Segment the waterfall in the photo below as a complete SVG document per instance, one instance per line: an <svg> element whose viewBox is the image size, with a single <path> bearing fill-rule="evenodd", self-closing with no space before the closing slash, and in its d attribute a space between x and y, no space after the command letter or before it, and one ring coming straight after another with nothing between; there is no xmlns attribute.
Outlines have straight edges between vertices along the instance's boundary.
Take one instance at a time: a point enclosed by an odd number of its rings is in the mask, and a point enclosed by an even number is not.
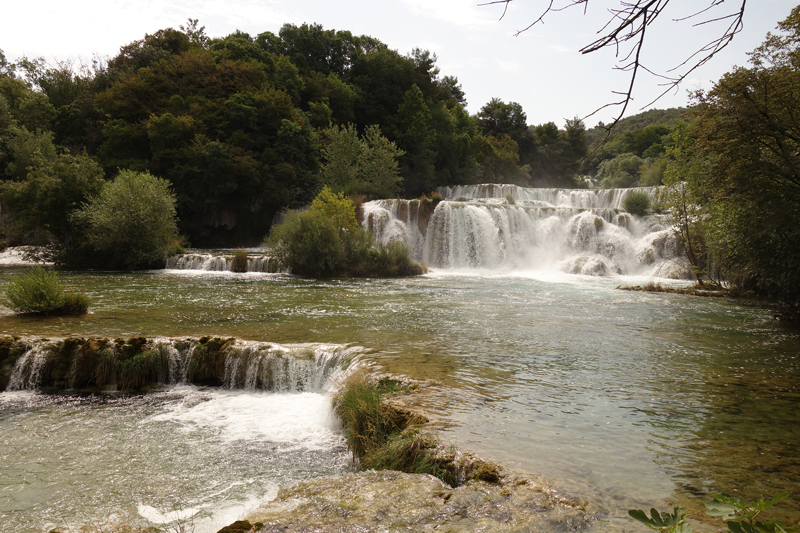
<svg viewBox="0 0 800 533"><path fill-rule="evenodd" d="M512 185L477 185L439 188L439 193L445 199L437 203L430 200L379 200L363 204L363 225L373 232L378 242L405 241L414 259L439 269L477 269L530 270L555 269L574 274L593 275L645 275L676 278L691 278L691 270L680 254L679 242L665 215L633 216L621 209L625 197L635 191L646 193L654 204L662 191L655 187L581 190L524 188Z"/></svg>
<svg viewBox="0 0 800 533"><path fill-rule="evenodd" d="M35 344L20 357L17 360L11 374L7 388L9 391L32 390L38 389L41 383L43 376L43 372L47 359L49 345L45 344Z"/></svg>
<svg viewBox="0 0 800 533"><path fill-rule="evenodd" d="M14 363L6 387L8 391L80 389L94 388L128 390L157 385L202 384L221 385L227 388L281 392L319 392L325 389L332 374L346 361L352 358L357 349L333 345L306 344L288 345L227 339L131 339L125 342L102 339L70 339L59 341L44 340L32 341L17 341L20 355Z"/></svg>
<svg viewBox="0 0 800 533"><path fill-rule="evenodd" d="M167 259L166 269L177 270L191 270L217 272L233 271L233 254L224 252L207 252L184 253L172 256ZM278 272L277 265L272 257L259 251L255 254L248 254L247 263L247 272L273 273Z"/></svg>

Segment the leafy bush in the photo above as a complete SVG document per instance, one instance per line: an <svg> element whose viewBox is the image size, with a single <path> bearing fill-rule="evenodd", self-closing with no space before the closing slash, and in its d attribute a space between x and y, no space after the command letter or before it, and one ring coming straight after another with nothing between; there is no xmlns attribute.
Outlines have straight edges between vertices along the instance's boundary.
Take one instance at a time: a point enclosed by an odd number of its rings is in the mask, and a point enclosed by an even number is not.
<svg viewBox="0 0 800 533"><path fill-rule="evenodd" d="M65 291L63 285L55 272L40 266L36 266L27 272L11 279L6 289L6 295L11 309L18 313L23 314L74 315L84 314L88 311L89 299L84 294Z"/></svg>
<svg viewBox="0 0 800 533"><path fill-rule="evenodd" d="M425 268L410 259L407 247L402 243L374 246L374 236L358 224L355 217L355 205L340 193L335 195L326 187L314 201L309 211L287 213L283 224L274 228L265 244L271 248L281 268L289 268L293 273L315 277L345 275L358 277L377 276L392 277L424 274Z"/></svg>
<svg viewBox="0 0 800 533"><path fill-rule="evenodd" d="M146 173L122 170L113 182L106 183L99 194L91 198L78 213L78 218L87 225L89 242L94 249L93 263L97 266L112 268L136 269L152 267L164 262L179 239L176 221L176 199L169 182Z"/></svg>
<svg viewBox="0 0 800 533"><path fill-rule="evenodd" d="M643 191L631 191L623 200L623 208L633 215L642 216L646 215L651 206L649 195Z"/></svg>

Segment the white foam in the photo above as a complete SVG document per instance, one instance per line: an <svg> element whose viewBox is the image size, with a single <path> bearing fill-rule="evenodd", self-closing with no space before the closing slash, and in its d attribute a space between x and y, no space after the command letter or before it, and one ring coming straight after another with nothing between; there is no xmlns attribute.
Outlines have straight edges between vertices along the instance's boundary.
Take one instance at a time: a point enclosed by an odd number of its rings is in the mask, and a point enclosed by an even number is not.
<svg viewBox="0 0 800 533"><path fill-rule="evenodd" d="M144 423L166 422L175 424L177 430L188 433L200 432L217 434L220 439L226 442L242 440L265 440L276 443L300 446L307 449L328 449L340 439L336 431L340 428L333 412L329 396L324 394L307 392L301 393L278 394L244 391L206 391L183 389L186 395L183 401L168 406L166 412L150 417Z"/></svg>

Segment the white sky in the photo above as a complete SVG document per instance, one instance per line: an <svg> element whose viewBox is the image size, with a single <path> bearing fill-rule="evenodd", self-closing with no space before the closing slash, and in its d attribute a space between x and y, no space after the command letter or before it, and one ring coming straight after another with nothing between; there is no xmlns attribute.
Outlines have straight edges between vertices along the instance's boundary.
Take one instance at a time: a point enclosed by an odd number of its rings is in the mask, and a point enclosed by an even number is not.
<svg viewBox="0 0 800 533"><path fill-rule="evenodd" d="M611 50L581 56L578 50L591 41L609 18L608 7L619 6L619 0L590 0L586 15L578 8L549 14L542 23L516 38L514 33L536 19L549 0L515 0L502 20L503 5L477 6L482 0L72 0L7 0L0 18L0 47L11 62L22 56L43 57L50 62L63 59L90 61L94 54L112 58L120 47L160 29L184 25L188 18L198 18L209 36L222 37L238 29L254 36L266 30L276 33L284 23L320 23L325 29L348 30L357 35L368 34L404 54L417 47L435 52L442 75L456 75L466 94L469 112L475 113L493 97L522 104L531 125L553 121L561 128L567 118L583 117L616 98L611 91L626 90L628 76L613 69L615 62ZM747 64L746 53L756 48L797 3L791 0L763 0L748 2L744 29L725 51L691 76L680 88L652 106L659 109L687 105L687 91L711 88L713 82L735 65ZM661 74L685 60L693 50L711 40L715 26L692 27L691 21L674 22L707 4L708 0L672 0L658 27L652 28L642 62L650 69ZM626 114L636 114L662 91L657 78L643 75L637 82L634 102ZM589 128L601 120L608 123L616 111L605 110L585 120ZM739 0L729 0L717 11L720 15L738 7Z"/></svg>

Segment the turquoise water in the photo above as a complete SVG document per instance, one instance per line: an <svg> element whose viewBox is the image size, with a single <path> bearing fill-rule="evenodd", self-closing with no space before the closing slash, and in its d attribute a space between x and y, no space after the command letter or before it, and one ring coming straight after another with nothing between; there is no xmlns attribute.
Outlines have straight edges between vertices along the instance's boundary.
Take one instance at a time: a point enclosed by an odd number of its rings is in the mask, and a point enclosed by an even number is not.
<svg viewBox="0 0 800 533"><path fill-rule="evenodd" d="M314 342L361 345L370 351L367 357L394 371L415 377L436 379L453 389L452 400L431 407L445 411L453 424L442 432L444 438L514 469L543 475L564 494L593 503L602 517L592 531L640 531L627 519L627 509L685 505L697 516L709 495L722 490L752 498L785 491L792 495L792 503L781 504L774 517L800 521L796 508L800 497L800 386L800 334L773 321L770 308L726 300L620 291L615 286L647 279L597 278L540 272L499 274L473 271L459 273L440 271L415 279L310 281L282 275L157 271L144 273L63 273L69 283L84 288L93 301L92 315L43 319L0 314L0 334L62 337L67 335L119 337L220 335L281 343Z"/></svg>

